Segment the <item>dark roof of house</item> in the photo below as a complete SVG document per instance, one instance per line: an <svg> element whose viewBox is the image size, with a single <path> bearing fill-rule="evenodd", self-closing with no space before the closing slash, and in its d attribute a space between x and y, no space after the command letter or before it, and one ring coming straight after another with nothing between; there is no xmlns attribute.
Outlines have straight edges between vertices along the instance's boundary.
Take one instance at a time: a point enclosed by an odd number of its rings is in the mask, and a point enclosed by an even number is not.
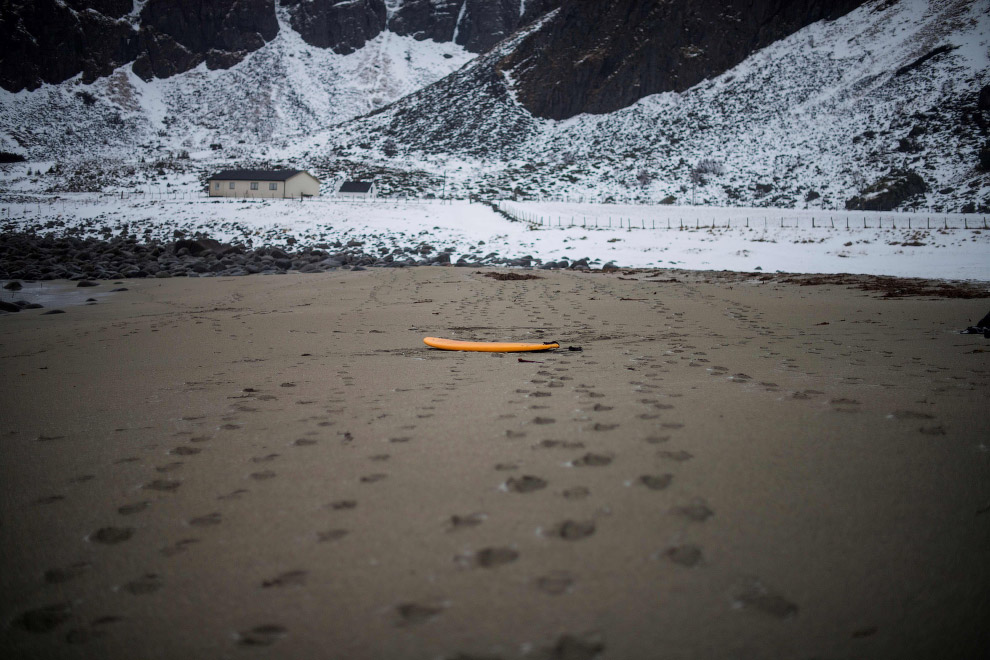
<svg viewBox="0 0 990 660"><path fill-rule="evenodd" d="M301 170L226 170L218 173L209 178L213 180L218 180L285 181L302 172Z"/></svg>
<svg viewBox="0 0 990 660"><path fill-rule="evenodd" d="M356 181L345 181L340 187L339 192L346 193L368 193L373 185L373 182Z"/></svg>

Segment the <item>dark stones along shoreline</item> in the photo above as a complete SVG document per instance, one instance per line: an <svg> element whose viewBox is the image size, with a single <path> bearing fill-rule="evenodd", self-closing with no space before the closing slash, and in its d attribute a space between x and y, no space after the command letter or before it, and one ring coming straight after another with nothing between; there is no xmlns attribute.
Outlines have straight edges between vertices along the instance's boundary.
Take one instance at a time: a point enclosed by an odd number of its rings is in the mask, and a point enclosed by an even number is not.
<svg viewBox="0 0 990 660"><path fill-rule="evenodd" d="M303 247L293 250L270 246L250 248L205 237L176 237L174 241L140 240L133 236L105 239L25 232L0 233L0 279L47 280L107 280L137 278L236 276L255 274L316 273L339 269L357 270L370 267L408 267L429 265L475 267L490 266L589 269L587 258L571 262L543 262L530 256L510 259L491 253L483 257L453 260L451 250L438 251L426 242L407 248L377 249L378 255L362 241L336 242Z"/></svg>

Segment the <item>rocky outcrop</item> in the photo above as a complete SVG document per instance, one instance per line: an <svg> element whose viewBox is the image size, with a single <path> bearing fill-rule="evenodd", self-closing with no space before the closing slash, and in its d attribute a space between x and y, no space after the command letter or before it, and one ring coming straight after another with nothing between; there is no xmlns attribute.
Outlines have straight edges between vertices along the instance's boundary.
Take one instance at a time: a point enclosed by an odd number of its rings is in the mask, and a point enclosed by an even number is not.
<svg viewBox="0 0 990 660"><path fill-rule="evenodd" d="M141 28L138 35L140 55L134 63L134 72L148 81L154 77L165 78L190 69L205 61L210 69L228 68L241 60L250 52L258 49L277 35L279 29L272 0L149 0L140 13Z"/></svg>
<svg viewBox="0 0 990 660"><path fill-rule="evenodd" d="M531 0L522 3L518 0L407 0L387 6L385 0L355 0L345 3L328 0L278 0L288 11L291 26L309 44L344 54L352 52L384 30L422 40L457 43L472 52L484 52L519 28L560 4L560 0Z"/></svg>
<svg viewBox="0 0 990 660"><path fill-rule="evenodd" d="M279 31L272 0L148 0L137 17L131 17L135 4L129 0L13 0L0 7L0 39L4 44L4 56L0 64L0 86L11 91L36 88L45 83L57 84L81 73L85 83L107 75L118 67L133 62L135 72L143 78L166 77L188 70L205 61L212 69L229 67L273 38Z"/></svg>
<svg viewBox="0 0 990 660"><path fill-rule="evenodd" d="M280 4L288 9L291 27L301 35L306 42L317 47L330 49L341 54L348 54L356 50L385 29L386 25L386 8L383 0L353 0L344 4L331 0L280 0Z"/></svg>
<svg viewBox="0 0 990 660"><path fill-rule="evenodd" d="M518 29L560 4L561 0L404 0L396 2L381 0L149 0L141 7L130 0L9 0L0 4L0 40L5 45L0 67L0 86L10 91L33 90L45 83L57 84L82 73L85 83L107 75L118 67L133 62L133 70L145 80L168 77L206 63L211 69L229 68L277 35L276 2L285 9L291 26L310 45L349 55L384 30L440 42L454 41L472 52L483 52Z"/></svg>
<svg viewBox="0 0 990 660"><path fill-rule="evenodd" d="M81 73L87 82L109 74L117 67L132 61L137 55L136 35L131 25L123 18L131 9L131 2L118 0L95 2L44 0L14 0L0 4L0 41L3 45L3 55L0 59L0 86L10 91L33 90L45 83L59 83ZM89 5L91 11L83 11Z"/></svg>
<svg viewBox="0 0 990 660"><path fill-rule="evenodd" d="M892 211L913 198L922 195L928 191L929 187L921 176L912 170L899 170L892 172L868 187L859 195L847 200L845 206L847 210L885 211Z"/></svg>
<svg viewBox="0 0 990 660"><path fill-rule="evenodd" d="M530 0L524 3L517 0L405 0L389 19L388 26L391 31L401 35L408 35L420 40L430 39L440 42L452 41L472 52L485 52L521 27L528 24L548 11L560 5L561 0Z"/></svg>
<svg viewBox="0 0 990 660"><path fill-rule="evenodd" d="M537 117L564 119L583 113L606 113L625 107L645 96L668 91L682 91L707 78L721 74L757 50L817 20L836 18L862 4L865 0L837 0L829 3L818 0L675 0L667 2L644 2L640 0L565 0L559 12L498 65L501 71L511 70L519 100Z"/></svg>

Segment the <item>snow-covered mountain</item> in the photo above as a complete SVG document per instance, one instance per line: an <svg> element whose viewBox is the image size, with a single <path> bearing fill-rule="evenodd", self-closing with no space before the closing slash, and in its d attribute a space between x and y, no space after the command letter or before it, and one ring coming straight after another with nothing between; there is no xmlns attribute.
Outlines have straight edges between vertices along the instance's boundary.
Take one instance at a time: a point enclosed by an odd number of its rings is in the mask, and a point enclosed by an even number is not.
<svg viewBox="0 0 990 660"><path fill-rule="evenodd" d="M219 144L222 158L257 158L268 148L286 140L316 134L324 128L373 110L438 80L474 57L458 45L381 32L348 56L305 43L300 34L287 26L291 18L287 8L278 8L278 35L228 69L212 69L205 63L167 78L142 79L129 65L120 66L108 76L86 83L82 74L58 85L45 84L35 91L0 91L0 111L3 119L0 149L26 154L33 159L47 161L85 157L99 151L103 157L126 159L141 144L149 147L138 152L153 158L160 151L202 150Z"/></svg>
<svg viewBox="0 0 990 660"><path fill-rule="evenodd" d="M199 187L203 174L217 167L277 162L330 174L341 172L377 177L384 191L433 193L478 194L798 207L884 206L978 211L990 207L990 178L980 152L990 162L990 2L986 0L878 0L837 3L727 3L707 21L698 8L712 3L608 1L601 24L587 24L577 36L566 30L593 5L575 0L312 0L198 0L237 13L256 4L271 11L275 29L248 27L208 39L192 28L157 16L162 2L47 0L31 6L51 5L110 31L129 29L139 36L135 50L89 63L61 82L0 92L0 150L26 156L30 162L7 167L0 180L7 190L130 189L151 179ZM533 84L556 85L570 98L592 89L607 96L611 79L624 93L582 115L540 104ZM628 26L616 18L658 4L647 19L682 20L684 34L657 42L659 29L621 39ZM650 71L666 47L676 51L681 73L665 78ZM30 14L28 3L10 2L0 16L1 32ZM178 53L164 69L140 63L156 52ZM585 70L589 57L597 62L585 80L568 78L570 71Z"/></svg>
<svg viewBox="0 0 990 660"><path fill-rule="evenodd" d="M484 160L508 163L506 168L477 168L465 177L469 188L488 194L508 190L524 196L568 196L687 203L841 207L852 200L893 199L893 206L934 207L954 210L990 208L990 176L979 155L989 147L990 102L990 5L984 0L875 0L837 19L812 24L756 52L736 66L683 92L651 95L623 109L605 114L584 114L562 121L534 118L517 96L516 70L504 67L527 37L523 32L449 77L369 117L341 126L333 141L380 145L389 140L411 153L459 154L467 161L465 172Z"/></svg>

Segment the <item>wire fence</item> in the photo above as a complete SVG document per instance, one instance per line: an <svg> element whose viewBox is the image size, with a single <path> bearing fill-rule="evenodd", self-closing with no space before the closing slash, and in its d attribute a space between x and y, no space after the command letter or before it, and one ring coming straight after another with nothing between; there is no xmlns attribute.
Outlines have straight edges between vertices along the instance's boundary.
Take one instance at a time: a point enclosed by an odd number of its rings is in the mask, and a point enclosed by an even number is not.
<svg viewBox="0 0 990 660"><path fill-rule="evenodd" d="M123 192L110 194L76 193L60 194L42 198L35 194L20 200L8 199L5 206L0 206L0 218L10 218L34 214L69 213L75 208L105 206L116 202L141 203L192 203L197 201L204 203L269 203L276 204L293 203L338 205L351 204L367 205L389 203L420 205L431 204L451 204L458 200L428 197L398 196L328 195L315 197L307 196L290 198L244 195L211 196L206 193L178 192Z"/></svg>
<svg viewBox="0 0 990 660"><path fill-rule="evenodd" d="M497 205L498 210L511 219L528 224L534 228L562 228L648 230L706 230L739 228L754 229L845 229L962 230L990 230L987 216L946 216L914 214L892 214L872 213L793 216L767 215L716 217L687 216L638 217L603 215L552 214L543 210L527 210L501 200Z"/></svg>
<svg viewBox="0 0 990 660"><path fill-rule="evenodd" d="M685 212L682 216L664 213L669 207L647 205L633 207L649 211L641 215L623 215L618 208L615 215L600 212L579 215L575 213L552 213L544 208L526 208L517 202L500 200L487 202L507 218L527 224L534 228L575 228L606 230L648 230L783 229L829 229L844 230L883 229L906 230L990 230L990 219L987 215L859 212L792 215L785 214L743 215L736 213L707 216L699 207L698 213ZM44 198L34 195L18 200L12 197L0 209L0 218L41 216L61 213L66 216L78 207L105 206L117 202L142 203L249 203L341 205L406 204L414 205L439 204L481 200L474 199L462 200L424 196L366 196L328 195L316 197L279 198L262 196L210 196L206 191L126 191L115 193L63 193Z"/></svg>

